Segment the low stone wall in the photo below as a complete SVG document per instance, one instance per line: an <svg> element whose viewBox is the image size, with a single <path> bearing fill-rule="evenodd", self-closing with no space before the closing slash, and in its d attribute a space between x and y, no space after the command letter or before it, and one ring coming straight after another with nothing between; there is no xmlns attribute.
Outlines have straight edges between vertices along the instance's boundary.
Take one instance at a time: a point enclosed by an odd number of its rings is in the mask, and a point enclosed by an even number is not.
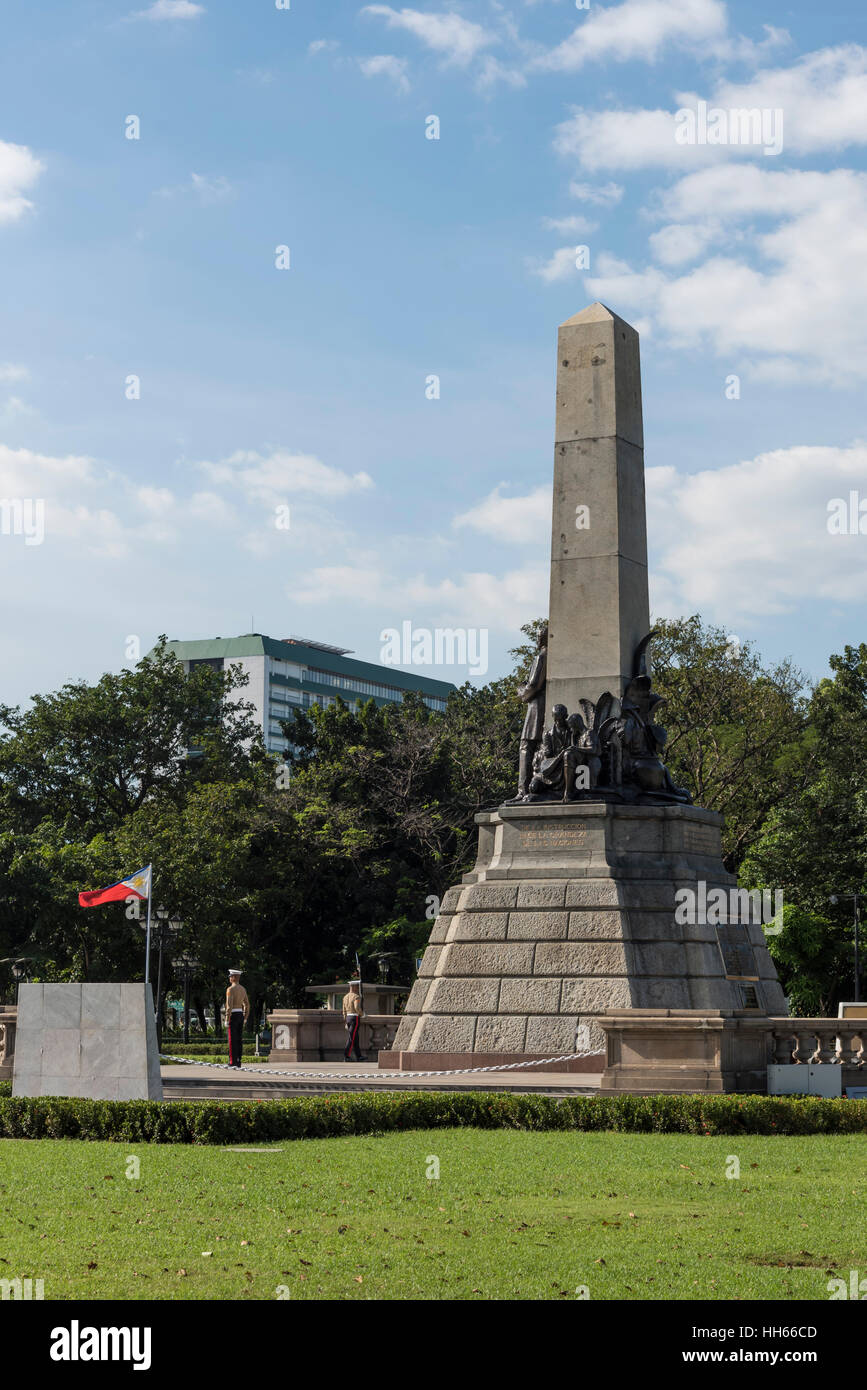
<svg viewBox="0 0 867 1390"><path fill-rule="evenodd" d="M776 1018L732 1010L612 1010L599 1021L606 1035L607 1053L600 1091L637 1094L682 1093L766 1093L768 1065L786 1063L841 1066L843 1088L867 1083L864 1046L867 1030L862 1020Z"/></svg>
<svg viewBox="0 0 867 1390"><path fill-rule="evenodd" d="M268 1060L272 1062L342 1061L346 1044L346 1030L342 1013L334 1010L317 1009L275 1010L267 1016L272 1028L272 1045ZM376 1061L378 1052L390 1049L400 1022L400 1016L392 1014L372 1014L363 1016L359 1032L359 1046L362 1054L367 1060Z"/></svg>
<svg viewBox="0 0 867 1390"><path fill-rule="evenodd" d="M13 1071L13 1062L15 1047L15 1038L17 1023L17 1006L11 1005L0 1005L0 1081L12 1080Z"/></svg>

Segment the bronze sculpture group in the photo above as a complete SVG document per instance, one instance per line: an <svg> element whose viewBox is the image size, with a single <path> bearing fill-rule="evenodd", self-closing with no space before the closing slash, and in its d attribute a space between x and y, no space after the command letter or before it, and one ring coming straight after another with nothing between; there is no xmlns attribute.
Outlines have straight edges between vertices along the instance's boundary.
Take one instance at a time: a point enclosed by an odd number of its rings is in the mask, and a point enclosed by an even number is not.
<svg viewBox="0 0 867 1390"><path fill-rule="evenodd" d="M636 649L633 674L621 698L606 691L595 704L586 698L579 701L581 711L570 714L562 703L553 706L551 728L544 729L547 652L547 625L540 634L530 673L517 692L527 708L520 744L518 795L506 804L593 799L655 804L672 802L691 803L689 791L674 784L661 756L666 742L666 731L653 721L654 711L666 698L653 692L647 666L647 649L653 633L648 634Z"/></svg>

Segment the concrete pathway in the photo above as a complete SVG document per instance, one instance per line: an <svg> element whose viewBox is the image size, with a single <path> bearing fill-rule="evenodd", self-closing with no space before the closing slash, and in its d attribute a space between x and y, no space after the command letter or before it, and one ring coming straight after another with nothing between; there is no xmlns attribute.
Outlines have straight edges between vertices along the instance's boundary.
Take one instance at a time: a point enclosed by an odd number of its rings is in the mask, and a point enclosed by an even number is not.
<svg viewBox="0 0 867 1390"><path fill-rule="evenodd" d="M533 1070L436 1077L392 1077L380 1071L374 1063L345 1063L346 1080L333 1074L342 1072L344 1064L332 1062L312 1062L291 1064L257 1064L248 1070L213 1069L202 1065L164 1064L161 1069L165 1099L278 1099L291 1096L331 1094L341 1092L402 1091L502 1091L526 1094L576 1095L596 1093L602 1073L543 1073ZM279 1076L285 1069L303 1074L295 1077Z"/></svg>

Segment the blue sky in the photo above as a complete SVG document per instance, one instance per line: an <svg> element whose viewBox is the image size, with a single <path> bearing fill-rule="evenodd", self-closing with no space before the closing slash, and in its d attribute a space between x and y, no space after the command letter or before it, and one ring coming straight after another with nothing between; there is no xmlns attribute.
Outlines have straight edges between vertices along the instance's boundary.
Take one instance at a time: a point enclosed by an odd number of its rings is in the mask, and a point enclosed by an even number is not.
<svg viewBox="0 0 867 1390"><path fill-rule="evenodd" d="M571 0L476 0L415 6L235 0L6 3L0 38L0 499L45 499L43 544L0 532L0 698L9 701L126 664L130 638L231 636L248 630L319 637L378 661L383 628L461 626L490 632L490 677L504 672L521 624L546 609L556 325L597 298L641 329L652 605L658 617L698 611L776 659L790 654L814 677L823 674L829 653L864 638L867 535L829 535L827 502L867 490L864 389L867 372L867 51L864 19L846 5L725 3L721 0L630 0L578 10ZM783 148L683 146L672 138L676 111L698 104L783 111ZM290 269L275 268L276 247L290 247ZM589 246L589 269L576 269L575 246ZM424 138L429 115L440 118L440 140ZM461 681L463 669L431 668L430 674ZM289 530L274 524L279 506L291 508ZM139 118L140 139L126 139L127 117ZM430 375L440 377L440 399L425 396ZM730 375L740 377L740 398L726 398Z"/></svg>

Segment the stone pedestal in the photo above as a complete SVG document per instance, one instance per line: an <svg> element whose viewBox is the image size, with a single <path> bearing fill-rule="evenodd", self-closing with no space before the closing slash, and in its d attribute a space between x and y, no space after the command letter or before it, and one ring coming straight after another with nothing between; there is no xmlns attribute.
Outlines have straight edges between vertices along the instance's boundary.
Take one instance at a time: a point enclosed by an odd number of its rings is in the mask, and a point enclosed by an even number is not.
<svg viewBox="0 0 867 1390"><path fill-rule="evenodd" d="M152 990L143 984L62 984L26 984L19 987L17 1029L14 1058L13 1096L69 1096L112 1100L163 1099Z"/></svg>
<svg viewBox="0 0 867 1390"><path fill-rule="evenodd" d="M413 1055L461 1055L461 1066L486 1065L497 1054L542 1059L581 1050L602 1054L606 1046L601 1020L616 1010L688 1010L786 1014L785 1000L759 924L744 927L747 949L740 954L737 976L730 975L715 925L676 920L676 890L737 886L721 863L721 816L687 805L647 806L589 802L507 806L477 816L480 854L474 870L446 894L390 1055L380 1058L385 1067L400 1052L404 1067L413 1067Z"/></svg>
<svg viewBox="0 0 867 1390"><path fill-rule="evenodd" d="M767 1069L772 1053L773 1034L780 1021L743 1012L719 1010L615 1010L599 1021L607 1036L606 1066L600 1084L601 1093L658 1094L746 1092L763 1094L767 1088Z"/></svg>

